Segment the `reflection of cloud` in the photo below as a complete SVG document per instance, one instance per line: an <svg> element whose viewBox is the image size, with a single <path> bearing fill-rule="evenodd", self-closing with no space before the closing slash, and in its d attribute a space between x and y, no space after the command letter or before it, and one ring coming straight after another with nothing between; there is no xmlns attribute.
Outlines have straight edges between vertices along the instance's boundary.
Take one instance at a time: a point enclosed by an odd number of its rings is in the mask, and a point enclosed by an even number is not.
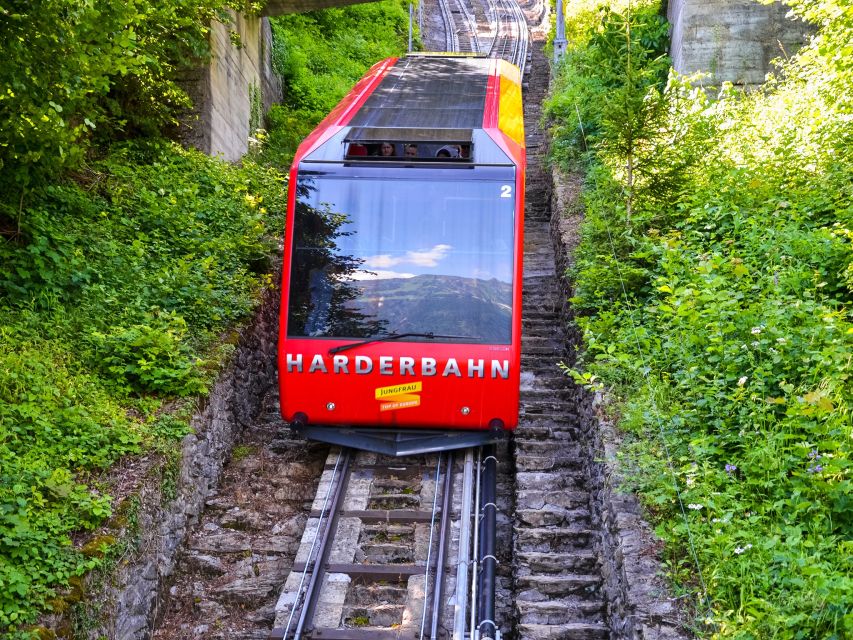
<svg viewBox="0 0 853 640"><path fill-rule="evenodd" d="M367 266L374 268L385 268L394 266L400 262L400 260L392 258L390 255L384 254L368 257L364 261Z"/></svg>
<svg viewBox="0 0 853 640"><path fill-rule="evenodd" d="M347 276L349 280L380 280L385 279L408 278L416 277L416 274L408 273L401 273L388 270L374 270L370 271L364 270L357 270Z"/></svg>
<svg viewBox="0 0 853 640"><path fill-rule="evenodd" d="M410 264L422 267L434 267L447 256L448 252L452 249L452 245L442 244L438 244L428 250L422 251L407 251L404 256L396 257L386 254L380 254L375 256L367 257L364 262L367 266L377 268L387 268L396 266L402 264Z"/></svg>
<svg viewBox="0 0 853 640"><path fill-rule="evenodd" d="M431 267L437 266L438 262L445 257L452 247L446 244L440 244L427 251L413 252L407 252L405 261L418 266Z"/></svg>

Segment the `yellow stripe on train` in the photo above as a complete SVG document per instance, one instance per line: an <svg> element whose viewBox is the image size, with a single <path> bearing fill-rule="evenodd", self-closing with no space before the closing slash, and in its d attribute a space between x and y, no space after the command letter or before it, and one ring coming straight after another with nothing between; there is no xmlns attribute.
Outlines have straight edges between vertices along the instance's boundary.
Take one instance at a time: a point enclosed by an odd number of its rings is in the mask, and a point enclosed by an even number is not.
<svg viewBox="0 0 853 640"><path fill-rule="evenodd" d="M504 60L499 60L499 66L500 80L499 129L522 147L525 147L521 81L520 72L516 66Z"/></svg>

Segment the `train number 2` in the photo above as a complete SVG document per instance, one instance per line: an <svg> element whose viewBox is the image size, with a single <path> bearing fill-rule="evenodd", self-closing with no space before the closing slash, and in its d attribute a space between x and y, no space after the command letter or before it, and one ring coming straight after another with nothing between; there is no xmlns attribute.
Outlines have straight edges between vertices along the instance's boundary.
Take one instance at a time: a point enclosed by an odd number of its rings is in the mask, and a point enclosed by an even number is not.
<svg viewBox="0 0 853 640"><path fill-rule="evenodd" d="M512 196L512 186L510 185L502 185L501 188L501 193L500 197L503 198L511 198Z"/></svg>

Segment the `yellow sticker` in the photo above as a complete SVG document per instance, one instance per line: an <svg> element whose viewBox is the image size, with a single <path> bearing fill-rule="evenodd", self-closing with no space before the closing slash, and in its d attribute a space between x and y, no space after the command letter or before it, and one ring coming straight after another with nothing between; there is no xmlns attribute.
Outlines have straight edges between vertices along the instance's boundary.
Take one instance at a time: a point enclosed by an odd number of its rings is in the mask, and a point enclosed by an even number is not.
<svg viewBox="0 0 853 640"><path fill-rule="evenodd" d="M408 383L378 388L375 389L375 399L383 401L380 407L380 411L387 411L415 407L420 405L420 395L416 395L422 391L422 381Z"/></svg>
<svg viewBox="0 0 853 640"><path fill-rule="evenodd" d="M380 387L375 390L375 397L377 400L382 399L389 399L390 397L403 394L418 393L422 391L422 381L414 382L385 387Z"/></svg>

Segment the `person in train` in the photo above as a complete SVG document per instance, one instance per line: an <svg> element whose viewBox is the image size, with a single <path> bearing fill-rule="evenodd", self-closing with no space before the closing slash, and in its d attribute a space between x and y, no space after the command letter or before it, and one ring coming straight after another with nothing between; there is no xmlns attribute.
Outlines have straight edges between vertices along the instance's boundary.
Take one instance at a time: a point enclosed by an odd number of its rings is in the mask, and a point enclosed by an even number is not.
<svg viewBox="0 0 853 640"><path fill-rule="evenodd" d="M390 142L382 142L379 146L378 155L382 157L392 157L396 156L396 149L394 144Z"/></svg>
<svg viewBox="0 0 853 640"><path fill-rule="evenodd" d="M367 148L363 144L357 143L350 143L348 148L347 155L350 156L368 156Z"/></svg>
<svg viewBox="0 0 853 640"><path fill-rule="evenodd" d="M440 148L436 153L436 158L449 159L456 159L460 158L460 151L458 145L445 145Z"/></svg>

